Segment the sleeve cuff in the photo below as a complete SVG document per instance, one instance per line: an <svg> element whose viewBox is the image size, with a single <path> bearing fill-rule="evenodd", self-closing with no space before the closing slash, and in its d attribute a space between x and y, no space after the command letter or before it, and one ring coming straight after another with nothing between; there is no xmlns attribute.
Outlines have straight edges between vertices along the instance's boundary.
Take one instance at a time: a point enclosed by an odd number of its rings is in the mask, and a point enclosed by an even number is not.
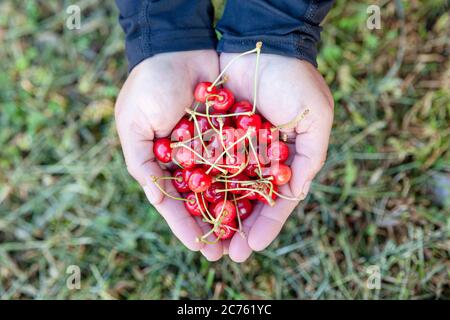
<svg viewBox="0 0 450 320"><path fill-rule="evenodd" d="M269 35L238 37L227 34L225 34L219 42L217 51L221 52L234 53L239 53L253 49L258 41L262 41L263 44L261 52L268 54L274 54L296 58L307 61L317 68L317 63L316 58L317 56L316 41L306 36L297 34L279 35Z"/></svg>
<svg viewBox="0 0 450 320"><path fill-rule="evenodd" d="M126 52L129 64L129 72L138 64L144 60L158 53L208 49L215 49L217 42L216 36L214 31L210 29L182 30L174 30L163 32L157 34L153 33L151 37L147 34L145 29L141 31L140 35L134 38L126 40Z"/></svg>

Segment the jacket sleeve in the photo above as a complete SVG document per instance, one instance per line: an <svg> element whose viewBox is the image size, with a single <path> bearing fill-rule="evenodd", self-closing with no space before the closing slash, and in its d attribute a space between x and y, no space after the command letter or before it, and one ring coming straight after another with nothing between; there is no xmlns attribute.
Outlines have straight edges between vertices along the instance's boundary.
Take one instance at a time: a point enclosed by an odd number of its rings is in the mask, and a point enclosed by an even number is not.
<svg viewBox="0 0 450 320"><path fill-rule="evenodd" d="M262 52L295 57L309 62L317 67L316 59L317 53L316 45L320 38L321 27L319 25L331 8L334 0L244 0L228 0L225 9L224 14L217 27L222 36L218 46L218 52L241 52L253 49L257 41L263 41Z"/></svg>
<svg viewBox="0 0 450 320"><path fill-rule="evenodd" d="M180 51L204 49L215 49L216 43L216 36L213 26L213 20L214 12L210 0L115 0L120 13L119 21L126 35L126 52L130 70L143 60L158 53Z"/></svg>

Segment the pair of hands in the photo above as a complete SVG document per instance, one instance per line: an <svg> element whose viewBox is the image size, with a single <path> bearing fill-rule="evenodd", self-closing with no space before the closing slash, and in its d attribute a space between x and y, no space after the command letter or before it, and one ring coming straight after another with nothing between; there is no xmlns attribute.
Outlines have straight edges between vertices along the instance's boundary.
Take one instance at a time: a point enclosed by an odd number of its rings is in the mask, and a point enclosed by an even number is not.
<svg viewBox="0 0 450 320"><path fill-rule="evenodd" d="M165 197L151 181L151 176L169 175L156 161L152 151L154 138L169 136L172 129L185 113L184 109L193 104L193 90L199 81L212 81L219 75L219 69L224 67L236 54L222 53L219 58L216 52L212 49L158 54L142 62L133 69L121 91L116 104L116 123L126 162L129 173L140 183L149 201L159 211L175 235L191 250L200 250L209 261L219 260L224 254L228 254L233 261L244 262L253 251L263 250L276 238L286 220L298 203L278 198L273 207L258 204L250 217L243 222L243 226L246 238L236 233L232 239L211 245L195 242L196 237L205 233L210 228L207 224L189 215L182 202ZM287 132L295 141L295 153L291 165L293 175L289 184L282 187L279 191L288 196L304 199L308 193L312 180L325 162L333 116L333 99L324 79L310 63L296 59L275 55L261 54L258 81L257 110L266 118L276 126L290 122L306 109L310 109L308 115L291 130ZM234 92L237 99L253 102L253 85L255 65L255 54L239 58L228 70L226 86ZM166 191L172 194L177 194L170 181L161 180Z"/></svg>

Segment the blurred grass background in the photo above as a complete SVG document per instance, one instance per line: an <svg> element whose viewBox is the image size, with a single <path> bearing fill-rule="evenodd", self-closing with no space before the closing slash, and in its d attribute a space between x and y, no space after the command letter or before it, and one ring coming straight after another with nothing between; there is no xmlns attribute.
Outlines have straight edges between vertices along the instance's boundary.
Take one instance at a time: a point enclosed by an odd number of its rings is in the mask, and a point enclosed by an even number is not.
<svg viewBox="0 0 450 320"><path fill-rule="evenodd" d="M161 218L147 203L143 193L126 171L113 121L114 101L126 76L123 36L113 1L86 0L70 1L24 1L2 0L0 7L0 298L19 298L219 298L316 298L320 299L375 298L450 298L450 231L449 199L435 200L431 191L435 180L449 175L450 120L449 5L444 0L416 1L337 2L325 22L319 60L320 69L332 89L336 103L336 114L328 161L313 185L311 195L293 214L280 236L266 251L252 256L246 263L238 265L226 258L217 263L209 263L197 253L189 252L174 238ZM73 3L82 9L82 30L72 31L65 28L66 8ZM82 286L79 291L66 288L66 267L77 264L82 270ZM367 6L374 3L381 7L381 30L369 30L366 26ZM383 279L380 291L366 288L367 267L378 265ZM218 16L222 10L223 0L215 0Z"/></svg>

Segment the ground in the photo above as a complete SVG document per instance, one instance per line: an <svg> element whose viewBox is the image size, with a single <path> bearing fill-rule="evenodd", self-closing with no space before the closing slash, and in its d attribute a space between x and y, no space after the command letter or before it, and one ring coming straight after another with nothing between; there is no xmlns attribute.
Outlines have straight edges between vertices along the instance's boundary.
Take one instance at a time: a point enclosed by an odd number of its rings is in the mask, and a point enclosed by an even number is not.
<svg viewBox="0 0 450 320"><path fill-rule="evenodd" d="M154 298L215 298L219 299L266 298L362 299L449 298L450 219L448 201L436 201L430 192L435 177L449 175L450 122L449 17L445 0L416 1L337 2L325 22L320 47L319 68L332 90L336 105L335 120L328 160L312 187L311 195L292 215L278 239L266 251L253 255L245 264L235 264L227 258L215 263L208 262L197 253L189 252L175 239L162 219L147 202L142 191L126 172L114 124L113 113L114 102L127 73L122 32L117 22L117 12L112 1L78 0L82 15L80 31L66 29L66 1L23 1L5 0L0 3L0 190L0 298ZM370 3L381 6L381 30L369 30L366 25ZM81 269L81 289L73 290L66 286L66 270L72 264ZM369 289L367 283L370 273L381 274L381 289ZM215 1L219 15L223 1Z"/></svg>

